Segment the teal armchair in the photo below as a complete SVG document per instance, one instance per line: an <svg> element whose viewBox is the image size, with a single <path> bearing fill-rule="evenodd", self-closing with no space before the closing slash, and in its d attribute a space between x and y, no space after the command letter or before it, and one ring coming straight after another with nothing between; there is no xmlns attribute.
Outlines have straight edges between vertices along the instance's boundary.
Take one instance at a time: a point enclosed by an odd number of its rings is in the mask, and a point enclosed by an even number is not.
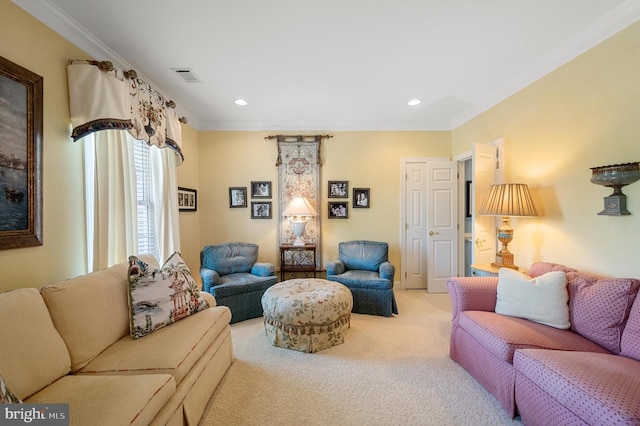
<svg viewBox="0 0 640 426"><path fill-rule="evenodd" d="M203 290L212 294L216 299L218 305L228 306L232 314L232 323L263 316L261 300L262 296L266 290L277 282L274 265L270 263L258 263L259 246L251 243L235 242L225 243L225 244L205 246L200 255L201 265L200 272L203 284Z"/></svg>
<svg viewBox="0 0 640 426"><path fill-rule="evenodd" d="M353 295L353 308L351 312L385 316L389 317L398 313L397 305L393 291L395 268L388 260L388 243L359 240L339 243L339 254L338 259L326 264L327 280L341 283L350 289Z"/></svg>

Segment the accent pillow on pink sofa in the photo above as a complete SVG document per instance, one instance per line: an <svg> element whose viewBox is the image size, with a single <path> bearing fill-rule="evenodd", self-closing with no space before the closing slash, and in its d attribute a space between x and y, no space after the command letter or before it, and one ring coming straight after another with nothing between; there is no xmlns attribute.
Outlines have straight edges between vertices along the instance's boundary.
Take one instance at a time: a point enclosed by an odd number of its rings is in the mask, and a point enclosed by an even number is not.
<svg viewBox="0 0 640 426"><path fill-rule="evenodd" d="M640 286L640 281L636 279L614 278L601 278L581 272L572 272L567 274L568 279L569 301L571 320L571 330L591 340L610 351L617 354L621 351L621 336L628 318L630 310Z"/></svg>
<svg viewBox="0 0 640 426"><path fill-rule="evenodd" d="M561 271L552 271L534 278L528 276L518 271L507 268L501 268L498 273L497 297L495 312L501 314L526 319L560 329L570 329L567 284L567 278L565 273Z"/></svg>

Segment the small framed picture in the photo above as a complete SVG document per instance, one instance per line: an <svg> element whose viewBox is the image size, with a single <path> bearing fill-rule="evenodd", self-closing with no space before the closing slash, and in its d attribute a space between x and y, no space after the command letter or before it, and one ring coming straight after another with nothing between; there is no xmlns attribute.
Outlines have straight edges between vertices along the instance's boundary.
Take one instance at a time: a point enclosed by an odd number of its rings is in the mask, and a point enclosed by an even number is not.
<svg viewBox="0 0 640 426"><path fill-rule="evenodd" d="M328 217L331 219L344 219L348 218L348 202L341 201L343 202L328 202Z"/></svg>
<svg viewBox="0 0 640 426"><path fill-rule="evenodd" d="M183 187L178 187L178 203L179 211L197 211L197 190Z"/></svg>
<svg viewBox="0 0 640 426"><path fill-rule="evenodd" d="M251 202L251 219L272 219L272 202Z"/></svg>
<svg viewBox="0 0 640 426"><path fill-rule="evenodd" d="M270 181L251 181L251 198L265 198L269 199L272 198L271 183Z"/></svg>
<svg viewBox="0 0 640 426"><path fill-rule="evenodd" d="M230 208L247 208L247 187L229 187L229 196Z"/></svg>
<svg viewBox="0 0 640 426"><path fill-rule="evenodd" d="M353 188L353 208L370 208L370 188Z"/></svg>
<svg viewBox="0 0 640 426"><path fill-rule="evenodd" d="M328 198L348 198L348 181L328 181Z"/></svg>

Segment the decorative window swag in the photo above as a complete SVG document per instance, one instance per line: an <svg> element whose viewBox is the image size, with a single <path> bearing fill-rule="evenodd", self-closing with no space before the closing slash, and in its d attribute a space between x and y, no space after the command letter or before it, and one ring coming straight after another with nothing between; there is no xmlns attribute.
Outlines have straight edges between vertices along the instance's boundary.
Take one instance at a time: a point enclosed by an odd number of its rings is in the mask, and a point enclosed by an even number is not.
<svg viewBox="0 0 640 426"><path fill-rule="evenodd" d="M186 117L179 117L175 111L176 102L167 99L143 79L139 78L135 70L118 70L110 61L70 60L67 68L69 84L71 118L73 130L71 136L76 141L93 132L110 129L129 131L134 138L161 148L167 147L175 150L180 165L184 159L181 148L181 123L187 123Z"/></svg>

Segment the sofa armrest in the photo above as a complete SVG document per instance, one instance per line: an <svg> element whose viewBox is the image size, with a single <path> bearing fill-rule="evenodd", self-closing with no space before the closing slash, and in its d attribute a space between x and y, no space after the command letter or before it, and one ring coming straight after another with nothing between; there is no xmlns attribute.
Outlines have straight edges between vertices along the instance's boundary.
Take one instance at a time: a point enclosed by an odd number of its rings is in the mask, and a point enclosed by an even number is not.
<svg viewBox="0 0 640 426"><path fill-rule="evenodd" d="M326 264L326 272L327 276L332 275L337 275L341 274L345 272L345 263L340 260L334 260L336 261L331 261Z"/></svg>
<svg viewBox="0 0 640 426"><path fill-rule="evenodd" d="M214 296L211 294L205 291L202 291L200 292L203 298L208 304L210 308L213 307L217 306L217 302Z"/></svg>
<svg viewBox="0 0 640 426"><path fill-rule="evenodd" d="M220 277L218 273L214 270L204 267L200 267L200 274L202 279L203 287L203 291L210 293L211 287L216 286Z"/></svg>
<svg viewBox="0 0 640 426"><path fill-rule="evenodd" d="M388 279L392 281L393 283L395 272L395 268L389 261L385 261L380 265L379 270L379 274L381 278Z"/></svg>
<svg viewBox="0 0 640 426"><path fill-rule="evenodd" d="M261 263L257 262L252 266L251 273L254 275L264 277L275 276L275 266L270 263Z"/></svg>
<svg viewBox="0 0 640 426"><path fill-rule="evenodd" d="M494 312L497 298L497 291L498 277L453 277L448 279L447 286L452 302L453 323L457 324L459 315L461 312L470 310Z"/></svg>

